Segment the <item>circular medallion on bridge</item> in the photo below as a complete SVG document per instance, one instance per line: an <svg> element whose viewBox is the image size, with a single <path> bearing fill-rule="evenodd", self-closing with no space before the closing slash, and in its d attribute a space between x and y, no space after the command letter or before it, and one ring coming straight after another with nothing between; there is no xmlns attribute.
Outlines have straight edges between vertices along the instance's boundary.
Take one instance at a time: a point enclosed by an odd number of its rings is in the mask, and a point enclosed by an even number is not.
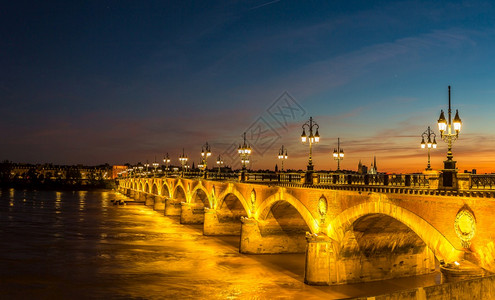
<svg viewBox="0 0 495 300"><path fill-rule="evenodd" d="M325 197L323 196L321 197L320 198L318 204L318 211L323 221L324 217L325 218L327 211L327 202Z"/></svg>
<svg viewBox="0 0 495 300"><path fill-rule="evenodd" d="M461 239L461 243L464 248L469 248L471 241L475 235L476 227L476 221L474 215L470 211L466 209L462 209L457 215L455 220L454 225L457 236Z"/></svg>

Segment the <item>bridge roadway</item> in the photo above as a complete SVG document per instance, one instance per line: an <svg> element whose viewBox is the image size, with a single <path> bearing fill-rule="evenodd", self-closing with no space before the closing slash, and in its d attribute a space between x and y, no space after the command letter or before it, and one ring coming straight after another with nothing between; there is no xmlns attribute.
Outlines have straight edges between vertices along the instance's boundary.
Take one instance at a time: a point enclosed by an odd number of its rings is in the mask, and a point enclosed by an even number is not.
<svg viewBox="0 0 495 300"><path fill-rule="evenodd" d="M434 185L438 177L433 174L415 178L402 175L402 185L392 185L393 178L384 179L389 183L373 184L375 179L356 179L331 176L327 184L315 181L313 185L305 185L295 182L272 181L273 176L247 176L247 183L236 180L216 180L176 176L123 178L119 182L119 191L144 203L169 216L179 216L182 224L204 224L204 235L240 235L240 253L257 254L280 253L306 253L305 283L317 285L329 285L362 282L418 275L434 272L439 263L446 279L478 276L495 272L494 220L495 204L495 192L485 187L473 186L472 175L459 174L459 188L455 190L440 190Z"/></svg>

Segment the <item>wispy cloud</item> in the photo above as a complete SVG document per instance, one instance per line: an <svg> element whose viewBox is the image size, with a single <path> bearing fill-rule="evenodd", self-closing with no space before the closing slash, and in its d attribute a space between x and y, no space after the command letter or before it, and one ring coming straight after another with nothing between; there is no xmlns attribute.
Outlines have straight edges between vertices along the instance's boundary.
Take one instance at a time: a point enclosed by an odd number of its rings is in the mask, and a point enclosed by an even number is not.
<svg viewBox="0 0 495 300"><path fill-rule="evenodd" d="M280 0L276 0L268 2L267 2L257 6L250 8L250 10L253 10L261 8L266 6L271 5L275 3L282 1Z"/></svg>

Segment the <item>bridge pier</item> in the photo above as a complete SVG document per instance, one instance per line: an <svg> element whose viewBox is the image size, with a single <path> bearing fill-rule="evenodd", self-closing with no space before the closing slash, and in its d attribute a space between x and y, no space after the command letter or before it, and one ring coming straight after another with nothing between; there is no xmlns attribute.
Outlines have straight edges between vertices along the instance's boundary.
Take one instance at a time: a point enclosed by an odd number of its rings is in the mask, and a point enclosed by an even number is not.
<svg viewBox="0 0 495 300"><path fill-rule="evenodd" d="M165 208L164 215L169 216L180 216L181 214L181 203L174 199L168 198L166 198L165 201Z"/></svg>
<svg viewBox="0 0 495 300"><path fill-rule="evenodd" d="M250 218L241 217L241 233L240 252L248 254L265 254L288 253L304 253L306 246L305 236L300 234L295 234L293 235L274 227L262 224L254 219Z"/></svg>
<svg viewBox="0 0 495 300"><path fill-rule="evenodd" d="M204 222L204 207L193 203L181 202L180 223L183 224L203 224Z"/></svg>
<svg viewBox="0 0 495 300"><path fill-rule="evenodd" d="M214 209L204 208L204 224L203 231L204 235L210 236L221 235L241 235L241 223L238 217L231 214L229 215L223 214L219 211Z"/></svg>
<svg viewBox="0 0 495 300"><path fill-rule="evenodd" d="M331 276L336 277L335 271L331 275L331 265L335 263L335 257L332 244L332 240L324 234L319 235L306 233L306 238L307 242L306 253L305 276L304 280L306 284L315 285L328 285L337 278L330 278Z"/></svg>
<svg viewBox="0 0 495 300"><path fill-rule="evenodd" d="M333 285L373 281L427 274L435 271L435 258L433 252L427 247L415 252L411 251L404 253L395 253L366 255L362 253L347 253L344 248L334 246L335 241L323 234L310 234L308 233L306 237L307 241L305 275L305 283L313 285ZM336 254L336 248L340 253Z"/></svg>
<svg viewBox="0 0 495 300"><path fill-rule="evenodd" d="M144 193L144 198L145 206L154 206L155 199L155 195L146 193Z"/></svg>
<svg viewBox="0 0 495 300"><path fill-rule="evenodd" d="M166 198L162 196L158 196L156 195L155 194L154 199L153 209L157 211L163 211L165 208L165 200Z"/></svg>
<svg viewBox="0 0 495 300"><path fill-rule="evenodd" d="M139 191L141 192L138 192L135 198L137 202L142 202L146 203L146 194L147 193Z"/></svg>

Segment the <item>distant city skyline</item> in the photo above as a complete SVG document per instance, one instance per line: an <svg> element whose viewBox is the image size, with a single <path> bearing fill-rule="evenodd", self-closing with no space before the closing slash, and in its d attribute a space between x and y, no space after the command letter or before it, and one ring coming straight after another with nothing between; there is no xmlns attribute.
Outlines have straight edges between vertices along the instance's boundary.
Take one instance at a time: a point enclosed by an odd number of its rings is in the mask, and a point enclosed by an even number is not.
<svg viewBox="0 0 495 300"><path fill-rule="evenodd" d="M440 138L436 122L442 109L446 112L448 104L447 86L452 85L452 108L458 110L464 126L452 150L460 172L477 168L478 173L495 172L495 137L492 122L495 116L495 56L495 6L489 1L431 3L426 1L343 1L275 1L166 1L104 1L83 3L22 1L6 3L1 11L0 100L0 160L29 163L80 164L89 165L134 163L159 160L167 153L176 166L183 147L191 162L198 164L202 145L208 140L212 153L208 166L213 167L219 154L238 162L234 149L242 140L242 134L246 131L253 146L252 169L274 169L280 147L284 145L289 157L284 163L284 169L306 169L309 147L300 143L301 126L311 115L320 126L321 142L314 147L315 170L336 170L337 162L331 157L339 136L345 156L340 169L356 170L359 161L370 167L375 155L379 172L422 172L427 166L427 151L420 148L421 135L429 125L437 134L438 148L431 152L432 169L442 169L448 147Z"/></svg>

